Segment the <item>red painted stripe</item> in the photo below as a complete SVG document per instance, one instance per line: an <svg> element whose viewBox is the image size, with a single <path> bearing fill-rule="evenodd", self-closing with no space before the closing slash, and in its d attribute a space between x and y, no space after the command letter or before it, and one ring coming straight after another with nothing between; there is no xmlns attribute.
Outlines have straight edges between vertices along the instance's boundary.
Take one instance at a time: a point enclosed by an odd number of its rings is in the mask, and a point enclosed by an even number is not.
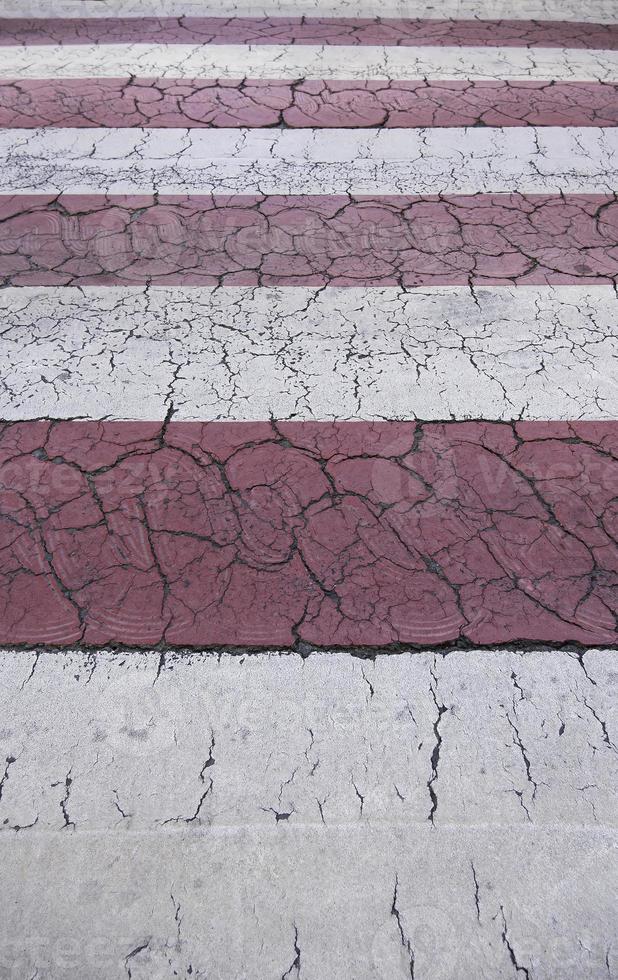
<svg viewBox="0 0 618 980"><path fill-rule="evenodd" d="M257 80L92 78L88 79L15 80L0 81L0 128L58 127L178 127L182 128L287 126L292 128L381 127L387 128L487 126L618 126L618 84L597 82L387 81L308 81L300 82Z"/></svg>
<svg viewBox="0 0 618 980"><path fill-rule="evenodd" d="M618 204L613 196L488 194L446 197L244 196L106 196L91 195L19 195L0 197L0 275L8 285L134 284L269 285L416 285L605 283L618 281Z"/></svg>
<svg viewBox="0 0 618 980"><path fill-rule="evenodd" d="M447 19L382 19L274 17L268 18L222 18L205 17L76 18L0 18L0 45L103 44L108 43L312 44L359 45L552 47L618 50L618 24L600 24L566 21Z"/></svg>
<svg viewBox="0 0 618 980"><path fill-rule="evenodd" d="M298 640L322 646L407 643L430 647L464 638L475 644L574 641L589 645L616 643L618 604L618 423L278 423L115 423L40 421L6 424L0 433L0 643L46 643L288 646Z"/></svg>

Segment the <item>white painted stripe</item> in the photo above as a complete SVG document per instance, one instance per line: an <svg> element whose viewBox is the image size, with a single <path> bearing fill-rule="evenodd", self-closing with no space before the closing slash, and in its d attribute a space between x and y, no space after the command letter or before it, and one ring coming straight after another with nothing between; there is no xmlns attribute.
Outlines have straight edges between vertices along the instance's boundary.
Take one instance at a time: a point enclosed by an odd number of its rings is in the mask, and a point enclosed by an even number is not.
<svg viewBox="0 0 618 980"><path fill-rule="evenodd" d="M618 51L536 48L428 47L257 45L116 44L102 45L8 47L0 50L0 78L111 77L131 75L145 77L202 77L270 79L420 79L597 80L618 81Z"/></svg>
<svg viewBox="0 0 618 980"><path fill-rule="evenodd" d="M615 328L618 303L613 287L480 287L476 289L437 287L406 291L395 288L249 288L19 287L0 291L0 362L5 366L0 384L0 418L72 417L162 419L172 401L180 419L336 419L359 418L618 419L618 335Z"/></svg>
<svg viewBox="0 0 618 980"><path fill-rule="evenodd" d="M492 192L553 193L613 192L618 186L618 128L557 128L384 130L227 130L53 129L0 131L0 192L131 192L308 194L419 194Z"/></svg>
<svg viewBox="0 0 618 980"><path fill-rule="evenodd" d="M515 718L526 755L516 745L495 758L497 743L511 747L512 731L504 732L504 716L518 692L503 695L506 709L479 699L466 727L452 724L462 696L455 690L442 723L438 816L413 822L407 814L427 801L433 769L423 750L425 784L406 773L413 751L394 756L342 707L337 715L346 730L329 732L317 744L341 752L323 796L322 781L306 779L305 772L321 758L310 750L312 729L285 773L279 768L283 746L294 745L299 709L283 718L261 690L247 694L244 673L224 697L242 705L237 737L214 770L189 768L199 745L208 751L209 724L219 738L221 714L200 707L205 726L189 748L180 725L176 748L172 728L159 722L160 712L183 720L195 701L186 688L161 696L157 680L151 716L134 728L134 708L119 680L114 687L125 714L100 712L105 696L95 705L97 727L71 715L63 732L63 755L49 759L16 800L6 786L0 876L10 963L43 964L39 977L107 980L165 980L172 977L255 978L287 977L402 980L411 975L405 937L412 936L417 976L430 978L526 976L550 978L568 976L613 979L617 970L615 898L618 862L614 788L607 782L613 751L598 739L592 712L562 698L561 668L553 660L553 699L537 707L537 682ZM57 720L55 691L39 699L44 710L23 714L22 728L40 738ZM66 811L77 832L63 824L67 748L75 743L92 746L104 743L82 768L77 754ZM563 716L578 731L576 763L585 757L603 760L589 770L567 759L557 734ZM257 827L232 812L226 825L221 816L233 787L254 804L252 819L265 821ZM255 735L253 725L254 698L269 705L274 743ZM279 792L293 778L303 789L293 795L302 813L276 818ZM409 734L400 719L384 713L374 727ZM543 796L556 817L540 822L538 798ZM415 709L415 689L410 686L400 716ZM541 724L549 751L536 762ZM325 710L332 710L325 686L337 681L329 674L323 679ZM117 759L110 748L124 738L129 744ZM517 951L517 972L512 964L503 936ZM195 694L204 689L204 674L194 672ZM365 754L346 752L355 735ZM533 809L528 806L536 779L541 780ZM437 742L430 724L424 726L431 749ZM239 746L245 750L244 770L238 769ZM296 969L296 949L302 950L302 973ZM222 782L227 790L222 805L216 791ZM471 681L463 674L459 686L469 691ZM99 662L95 651L84 676ZM479 914L475 911L475 880L478 884ZM581 733L590 731L594 753ZM522 767L532 758L530 780ZM486 665L500 652L485 653ZM522 728L521 713L533 720Z"/></svg>
<svg viewBox="0 0 618 980"><path fill-rule="evenodd" d="M299 655L205 656L185 650L161 663L160 652L0 651L1 765L10 767L3 786L0 882L7 977L157 980L170 977L409 979L411 939L416 976L434 980L469 977L616 977L617 842L615 653L587 651L584 668L574 653L525 649L521 652L494 650L384 655L371 662L332 650L303 659ZM293 967L300 949L302 970Z"/></svg>
<svg viewBox="0 0 618 980"><path fill-rule="evenodd" d="M187 826L164 818L193 813L204 789L200 771L215 778L215 789L202 814L209 831L275 827L274 810L294 812L287 827L349 830L359 819L359 800L349 779L342 779L342 764L366 794L364 820L376 825L423 830L433 803L426 785L435 741L436 695L449 707L445 720L436 824L430 836L465 812L466 824L486 833L490 827L530 827L515 785L535 819L532 827L589 826L591 799L597 803L599 826L618 828L615 753L607 745L599 718L606 719L612 738L616 716L614 658L609 652L591 650L585 653L585 671L574 653L561 650L460 650L443 657L429 651L380 656L372 663L332 649L306 657L274 650L249 656L217 656L186 650L170 652L161 668L159 651L119 652L104 649L90 652L0 651L0 699L3 717L2 752L21 761L10 772L2 815L27 824L39 813L39 823L17 839L49 833L62 837L63 819L52 774L74 771L78 788L70 806L82 833L121 830L113 793L133 816L129 836L149 831L161 840ZM508 723L515 695L519 728L539 783L530 783ZM252 972L224 970L215 977L273 977L274 971L257 968ZM372 978L372 973L326 972L308 976ZM214 732L213 767L203 767ZM379 972L373 977L400 980L407 974ZM477 973L424 974L439 980ZM466 897L465 922L477 920L469 908L471 896ZM170 792L170 771L178 780L178 792ZM325 802L322 819L316 799ZM105 980L122 974L109 970Z"/></svg>
<svg viewBox="0 0 618 980"><path fill-rule="evenodd" d="M377 7L375 0L252 0L219 0L215 8L205 0L54 0L53 5L47 0L1 0L0 16L27 17L135 17L152 15L159 16L306 16L374 17L379 13L380 17L516 19L567 20L602 23L618 21L618 10L615 0L538 0L459 0L384 0Z"/></svg>

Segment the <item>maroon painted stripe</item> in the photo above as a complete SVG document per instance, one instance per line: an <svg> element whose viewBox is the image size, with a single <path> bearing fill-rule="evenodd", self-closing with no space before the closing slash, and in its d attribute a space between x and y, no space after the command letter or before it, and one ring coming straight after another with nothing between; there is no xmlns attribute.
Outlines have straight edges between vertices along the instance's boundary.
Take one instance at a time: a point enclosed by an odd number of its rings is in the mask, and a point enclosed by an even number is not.
<svg viewBox="0 0 618 980"><path fill-rule="evenodd" d="M275 17L267 18L220 18L207 16L199 17L79 18L0 18L0 45L103 44L119 43L308 44L415 46L466 46L553 47L618 50L618 25L565 21L448 19L380 19Z"/></svg>
<svg viewBox="0 0 618 980"><path fill-rule="evenodd" d="M574 642L591 645L615 643L618 638L618 423L265 423L119 423L40 421L6 424L0 432L0 643L182 645L288 646L298 641L324 646L413 644L429 647L465 638L475 644Z"/></svg>
<svg viewBox="0 0 618 980"><path fill-rule="evenodd" d="M17 195L0 197L0 275L7 285L135 284L268 285L415 285L618 283L618 204L612 195L554 195L484 194L445 197L247 196L93 195Z"/></svg>
<svg viewBox="0 0 618 980"><path fill-rule="evenodd" d="M163 79L90 78L86 79L14 80L0 81L0 128L59 127L142 127L149 128L260 127L285 126L294 128L381 127L386 128L488 126L618 126L618 84L597 82L415 81L306 81Z"/></svg>

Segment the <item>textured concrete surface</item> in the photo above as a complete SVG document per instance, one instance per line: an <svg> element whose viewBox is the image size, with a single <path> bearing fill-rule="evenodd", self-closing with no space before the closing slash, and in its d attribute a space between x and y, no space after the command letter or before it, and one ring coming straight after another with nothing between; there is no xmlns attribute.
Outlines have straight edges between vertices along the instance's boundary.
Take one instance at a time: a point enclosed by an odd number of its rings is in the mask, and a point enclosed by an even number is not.
<svg viewBox="0 0 618 980"><path fill-rule="evenodd" d="M363 661L344 653L226 657L185 654L162 661L156 654L5 652L0 655L1 749L6 760L0 793L2 977L65 980L138 980L274 978L488 978L616 977L618 970L615 909L618 868L616 841L617 731L615 658L611 653L528 652L456 652L444 658L425 653Z"/></svg>
<svg viewBox="0 0 618 980"><path fill-rule="evenodd" d="M197 194L340 195L377 195L376 204L387 195L401 195L404 206L412 195L557 194L565 195L611 193L618 184L618 128L584 128L508 129L490 128L463 129L294 131L283 129L224 130L188 133L185 129L154 131L115 129L43 129L33 132L10 129L0 133L0 156L4 162L0 179L0 191L75 194L100 193L129 194L153 192ZM421 221L412 208L409 220Z"/></svg>
<svg viewBox="0 0 618 980"><path fill-rule="evenodd" d="M463 639L480 645L523 641L614 645L617 639L618 585L616 560L618 423L367 423L258 422L232 423L40 421L4 424L0 432L1 529L4 548L0 553L0 640L5 643L183 645L199 647L313 644L372 647L396 643L438 645Z"/></svg>
<svg viewBox="0 0 618 980"><path fill-rule="evenodd" d="M617 300L613 287L438 287L407 290L374 287L335 289L286 288L108 287L8 287L0 292L0 356L6 368L0 382L0 416L6 419L82 417L163 420L173 403L175 419L377 419L614 419L618 417L618 374L607 367L618 361Z"/></svg>

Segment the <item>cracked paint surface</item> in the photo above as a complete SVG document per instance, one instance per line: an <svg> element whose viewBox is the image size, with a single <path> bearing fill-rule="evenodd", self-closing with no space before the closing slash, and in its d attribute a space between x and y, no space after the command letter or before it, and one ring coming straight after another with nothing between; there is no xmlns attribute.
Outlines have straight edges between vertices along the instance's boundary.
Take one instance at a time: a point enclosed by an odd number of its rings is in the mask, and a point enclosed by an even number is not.
<svg viewBox="0 0 618 980"><path fill-rule="evenodd" d="M60 45L4 48L0 62L0 78L141 77L312 80L335 79L352 80L475 80L514 81L537 80L618 82L618 51L556 48L418 47L319 45L261 45L137 44L119 44L66 46Z"/></svg>
<svg viewBox="0 0 618 980"><path fill-rule="evenodd" d="M196 0L53 0L0 0L0 524L0 975L23 980L393 980L618 978L616 919L618 559L617 136L618 24L614 0L474 0L385 0L379 11L366 0L220 1L214 17Z"/></svg>
<svg viewBox="0 0 618 980"><path fill-rule="evenodd" d="M171 284L232 285L389 285L412 286L418 285L615 283L618 277L618 206L613 195L484 195L441 197L261 196L43 195L0 197L3 238L0 244L0 275L5 285Z"/></svg>
<svg viewBox="0 0 618 980"><path fill-rule="evenodd" d="M1 654L0 821L3 956L29 977L38 974L71 978L165 980L174 976L239 977L300 977L409 978L412 961L418 977L507 976L553 977L565 970L583 977L615 977L616 777L618 773L616 675L609 652L528 651L458 651L445 657L426 652L365 660L335 651L307 656L271 654L222 658L183 652L163 659L145 653L6 651ZM86 915L93 924L87 943L70 946Z"/></svg>
<svg viewBox="0 0 618 980"><path fill-rule="evenodd" d="M406 214L412 188L416 195L468 195L518 192L518 197L504 202L507 207L516 207L515 201L531 195L614 194L618 181L618 129L552 128L543 129L474 128L403 130L336 130L228 129L209 132L181 129L49 129L0 131L0 155L4 162L0 178L0 192L69 195L97 192L94 208L105 204L101 193L130 195L154 191L160 194L214 195L303 195L293 206L313 205L305 196L376 195L377 204L394 194L402 199L385 201ZM380 222L379 213L366 216L363 224ZM392 236L392 229L386 223L384 237ZM249 202L240 200L228 206L246 206ZM417 221L413 211L405 220ZM474 204L493 203L480 198Z"/></svg>
<svg viewBox="0 0 618 980"><path fill-rule="evenodd" d="M404 290L383 287L314 289L302 287L243 288L157 287L17 287L0 291L0 359L6 367L0 380L0 418L18 420L48 416L163 420L172 401L176 420L314 419L466 419L616 419L618 412L618 342L615 327L618 304L613 287L439 287Z"/></svg>
<svg viewBox="0 0 618 980"><path fill-rule="evenodd" d="M358 128L379 127L391 128L489 126L494 127L551 126L613 127L618 124L618 89L615 83L591 82L388 81L330 80L297 81L248 79L134 78L50 79L4 79L0 81L0 127L185 127L189 128L222 127Z"/></svg>
<svg viewBox="0 0 618 980"><path fill-rule="evenodd" d="M0 0L0 561L0 975L21 980L397 980L618 978L617 888L618 410L616 307L618 264L618 23L614 0L501 0L392 0L377 8L366 0L220 1L214 18L197 0L53 0Z"/></svg>
<svg viewBox="0 0 618 980"><path fill-rule="evenodd" d="M255 0L245 3L234 0L220 0L216 8L219 16L251 17L300 16L376 18L375 0L294 0L293 4L285 0ZM53 16L78 18L171 16L176 17L204 17L204 6L202 0L55 0ZM613 0L534 0L518 0L517 13L519 19L524 19L605 23L615 23L617 19ZM512 17L514 12L512 0L440 0L440 15L444 18L506 19ZM435 0L385 0L380 7L380 17L415 18L436 19ZM49 16L48 0L3 0L0 4L0 16L40 18Z"/></svg>
<svg viewBox="0 0 618 980"><path fill-rule="evenodd" d="M0 46L27 45L158 42L169 43L214 44L238 43L287 44L390 45L544 47L605 49L618 50L618 24L595 24L573 21L556 21L453 19L424 19L283 17L183 17L91 18L0 18Z"/></svg>
<svg viewBox="0 0 618 980"><path fill-rule="evenodd" d="M618 583L615 486L618 473L616 423L233 423L41 422L7 423L2 430L2 642L17 644L123 643L150 646L291 646L301 641L322 646L442 645L462 638L476 644L574 641L584 645L615 644Z"/></svg>

